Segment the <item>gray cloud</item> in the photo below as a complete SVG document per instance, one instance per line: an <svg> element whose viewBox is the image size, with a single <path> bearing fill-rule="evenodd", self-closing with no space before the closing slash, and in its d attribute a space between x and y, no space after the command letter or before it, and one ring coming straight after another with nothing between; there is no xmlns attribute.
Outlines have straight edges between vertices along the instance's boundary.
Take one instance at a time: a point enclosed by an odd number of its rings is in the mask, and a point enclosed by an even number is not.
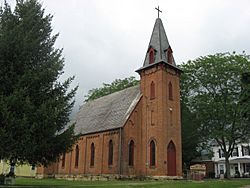
<svg viewBox="0 0 250 188"><path fill-rule="evenodd" d="M234 51L250 53L250 38L249 34L250 28L250 1L246 0L202 0L192 0L186 1L180 0L170 1L160 0L156 1L148 0L125 0L127 1L107 0L43 0L43 5L48 13L54 14L53 24L54 32L60 33L56 46L64 48L65 64L65 74L62 79L73 75L77 76L73 84L79 84L79 89L76 97L77 101L76 108L81 104L87 91L93 88L98 87L104 82L108 83L117 78L122 78L130 76L138 76L134 71L142 65L157 13L154 9L158 3L163 11L161 17L171 46L174 52L174 56L177 64L204 55L220 52ZM13 4L14 0L7 0Z"/></svg>

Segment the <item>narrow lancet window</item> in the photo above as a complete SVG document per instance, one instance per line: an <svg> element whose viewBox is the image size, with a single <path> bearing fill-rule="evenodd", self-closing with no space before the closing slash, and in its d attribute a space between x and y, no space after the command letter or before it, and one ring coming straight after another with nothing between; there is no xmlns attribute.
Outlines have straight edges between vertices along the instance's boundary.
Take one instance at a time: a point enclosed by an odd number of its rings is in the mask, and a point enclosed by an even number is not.
<svg viewBox="0 0 250 188"><path fill-rule="evenodd" d="M134 166L134 142L132 139L129 144L129 166Z"/></svg>
<svg viewBox="0 0 250 188"><path fill-rule="evenodd" d="M155 97L155 84L152 80L150 87L150 99L154 99Z"/></svg>
<svg viewBox="0 0 250 188"><path fill-rule="evenodd" d="M149 52L149 64L153 64L154 62L154 50L152 47Z"/></svg>
<svg viewBox="0 0 250 188"><path fill-rule="evenodd" d="M95 154L95 147L93 142L91 145L91 152L90 165L91 167L94 166Z"/></svg>
<svg viewBox="0 0 250 188"><path fill-rule="evenodd" d="M66 167L65 166L66 155L65 152L62 156L62 168Z"/></svg>
<svg viewBox="0 0 250 188"><path fill-rule="evenodd" d="M109 142L109 148L108 152L109 150L108 157L108 165L113 165L113 142L111 139Z"/></svg>
<svg viewBox="0 0 250 188"><path fill-rule="evenodd" d="M169 64L173 64L173 62L172 49L170 48L168 48L167 53L167 59Z"/></svg>
<svg viewBox="0 0 250 188"><path fill-rule="evenodd" d="M152 140L150 143L150 166L155 166L156 160L156 156L155 158L156 153L156 149L155 142Z"/></svg>
<svg viewBox="0 0 250 188"><path fill-rule="evenodd" d="M75 168L78 168L79 160L79 146L77 145L75 149Z"/></svg>

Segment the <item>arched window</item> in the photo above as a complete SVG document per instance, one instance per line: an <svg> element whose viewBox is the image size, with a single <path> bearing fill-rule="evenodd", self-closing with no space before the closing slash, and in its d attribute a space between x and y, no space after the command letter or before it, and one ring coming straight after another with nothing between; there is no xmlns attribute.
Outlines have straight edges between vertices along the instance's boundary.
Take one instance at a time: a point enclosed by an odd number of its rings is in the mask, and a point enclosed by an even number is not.
<svg viewBox="0 0 250 188"><path fill-rule="evenodd" d="M154 50L152 47L149 52L149 64L153 64L154 62Z"/></svg>
<svg viewBox="0 0 250 188"><path fill-rule="evenodd" d="M155 85L153 81L152 80L150 87L150 99L154 99L155 97Z"/></svg>
<svg viewBox="0 0 250 188"><path fill-rule="evenodd" d="M156 156L155 158L156 153L156 149L155 142L152 140L150 143L150 166L155 166L156 162Z"/></svg>
<svg viewBox="0 0 250 188"><path fill-rule="evenodd" d="M113 142L111 139L109 142L109 148L108 152L109 150L108 157L108 165L112 165L113 163Z"/></svg>
<svg viewBox="0 0 250 188"><path fill-rule="evenodd" d="M79 146L77 145L75 149L75 168L78 168L79 158Z"/></svg>
<svg viewBox="0 0 250 188"><path fill-rule="evenodd" d="M66 167L65 166L66 155L67 154L63 153L62 158L62 168Z"/></svg>
<svg viewBox="0 0 250 188"><path fill-rule="evenodd" d="M134 142L132 139L129 144L129 166L134 166Z"/></svg>
<svg viewBox="0 0 250 188"><path fill-rule="evenodd" d="M173 100L173 93L172 84L173 83L169 82L168 86L169 100Z"/></svg>
<svg viewBox="0 0 250 188"><path fill-rule="evenodd" d="M95 147L93 142L91 145L91 151L90 162L90 166L94 166L95 152Z"/></svg>
<svg viewBox="0 0 250 188"><path fill-rule="evenodd" d="M174 63L173 62L172 49L169 47L167 51L167 55L168 63L170 64Z"/></svg>

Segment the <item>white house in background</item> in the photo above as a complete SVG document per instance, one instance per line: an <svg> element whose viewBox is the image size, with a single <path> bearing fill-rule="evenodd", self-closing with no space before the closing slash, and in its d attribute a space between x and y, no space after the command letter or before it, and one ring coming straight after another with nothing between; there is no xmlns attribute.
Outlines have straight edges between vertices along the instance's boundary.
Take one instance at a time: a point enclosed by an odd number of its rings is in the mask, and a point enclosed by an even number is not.
<svg viewBox="0 0 250 188"><path fill-rule="evenodd" d="M36 173L36 167L33 167L27 164L22 164L24 165L16 165L15 170L15 175L21 177L35 177ZM4 160L0 160L0 174L4 174L6 175L8 174L10 170L10 166L9 162L8 162Z"/></svg>
<svg viewBox="0 0 250 188"><path fill-rule="evenodd" d="M229 159L230 167L230 173L233 178L233 176L238 177L250 177L250 141L249 143L245 143L239 144L236 146ZM221 173L222 174L225 174L226 168L225 163L225 159L223 151L221 150L219 146L213 146L213 151L214 155L212 159L214 161L215 167L215 177L219 177Z"/></svg>

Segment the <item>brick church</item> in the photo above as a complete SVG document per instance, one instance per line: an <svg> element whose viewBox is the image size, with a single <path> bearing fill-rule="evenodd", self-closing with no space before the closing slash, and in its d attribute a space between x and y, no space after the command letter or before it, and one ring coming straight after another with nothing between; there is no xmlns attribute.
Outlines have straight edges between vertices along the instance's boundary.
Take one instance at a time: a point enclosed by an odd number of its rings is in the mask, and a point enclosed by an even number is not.
<svg viewBox="0 0 250 188"><path fill-rule="evenodd" d="M47 168L40 167L36 170L38 175L53 175L56 177L82 177L90 175L107 175L116 177L125 176L167 176L182 177L182 171L181 127L180 116L180 90L179 85L181 70L177 67L173 57L172 50L167 38L163 24L161 19L157 17L153 30L143 65L136 71L140 76L140 85L128 88L123 90L86 103L82 105L75 119L76 124L75 133L81 135L77 143L73 146L72 151L63 155L59 162Z"/></svg>

